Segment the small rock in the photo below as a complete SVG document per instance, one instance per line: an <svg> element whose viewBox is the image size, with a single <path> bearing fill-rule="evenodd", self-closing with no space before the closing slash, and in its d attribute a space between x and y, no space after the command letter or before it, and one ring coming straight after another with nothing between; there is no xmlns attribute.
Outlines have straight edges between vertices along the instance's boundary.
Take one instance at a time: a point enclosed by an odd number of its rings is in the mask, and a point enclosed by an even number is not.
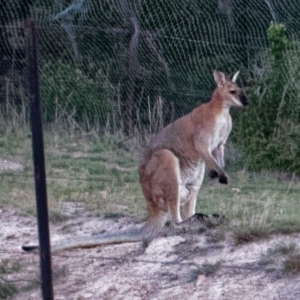
<svg viewBox="0 0 300 300"><path fill-rule="evenodd" d="M16 237L16 235L14 234L10 234L12 235L9 235L5 238L8 239L15 239Z"/></svg>
<svg viewBox="0 0 300 300"><path fill-rule="evenodd" d="M103 199L105 199L103 200L107 199L108 194L107 191L99 191L99 196Z"/></svg>
<svg viewBox="0 0 300 300"><path fill-rule="evenodd" d="M204 284L207 278L205 275L201 274L202 275L199 275L195 283L196 288L197 287Z"/></svg>

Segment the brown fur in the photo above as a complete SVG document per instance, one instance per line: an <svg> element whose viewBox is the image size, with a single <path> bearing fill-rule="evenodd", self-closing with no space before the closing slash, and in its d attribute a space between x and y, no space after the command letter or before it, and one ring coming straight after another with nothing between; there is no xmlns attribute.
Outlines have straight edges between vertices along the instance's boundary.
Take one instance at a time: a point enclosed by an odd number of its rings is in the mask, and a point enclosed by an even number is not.
<svg viewBox="0 0 300 300"><path fill-rule="evenodd" d="M229 179L224 170L224 147L232 127L232 122L229 110L231 106L242 106L247 105L247 101L241 89L233 82L227 79L223 73L214 70L214 77L218 86L214 92L212 98L208 103L200 105L189 114L184 116L162 129L153 139L148 146L146 154L139 168L140 181L148 207L149 215L148 222L161 227L169 213L173 224L182 222L179 205L183 205L183 220L195 214L196 199L203 180L205 165L211 170L211 177L219 177L219 183L227 184Z"/></svg>
<svg viewBox="0 0 300 300"><path fill-rule="evenodd" d="M227 184L229 179L224 169L224 147L232 127L232 121L229 111L231 106L242 107L248 104L242 91L234 82L239 72L234 75L233 81L228 80L222 72L214 71L214 78L218 86L215 90L210 101L194 109L191 113L184 116L164 128L152 139L147 148L139 167L140 181L147 205L149 216L144 226L140 229L136 228L121 232L106 234L64 243L54 246L51 250L58 250L82 247L89 247L104 244L117 243L129 241L137 241L154 237L161 230L169 216L173 225L180 223L195 214L197 196L203 180L205 170L205 166L210 170L209 174L211 178L218 177L220 183ZM31 251L35 247L23 247L24 250ZM180 206L183 206L183 214L181 218Z"/></svg>

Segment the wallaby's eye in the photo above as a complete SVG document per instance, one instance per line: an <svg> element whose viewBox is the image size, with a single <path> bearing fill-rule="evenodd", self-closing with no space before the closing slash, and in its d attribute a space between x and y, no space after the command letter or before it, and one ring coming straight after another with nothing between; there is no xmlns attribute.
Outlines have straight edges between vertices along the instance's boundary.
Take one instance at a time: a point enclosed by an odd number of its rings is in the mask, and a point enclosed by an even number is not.
<svg viewBox="0 0 300 300"><path fill-rule="evenodd" d="M236 90L230 90L230 92L229 90L230 94L236 94Z"/></svg>

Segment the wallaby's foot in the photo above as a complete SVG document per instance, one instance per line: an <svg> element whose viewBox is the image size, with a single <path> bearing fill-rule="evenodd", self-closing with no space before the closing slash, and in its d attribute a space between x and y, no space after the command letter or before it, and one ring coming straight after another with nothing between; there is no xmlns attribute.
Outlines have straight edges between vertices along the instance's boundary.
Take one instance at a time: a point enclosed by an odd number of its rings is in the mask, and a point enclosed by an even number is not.
<svg viewBox="0 0 300 300"><path fill-rule="evenodd" d="M218 171L216 171L212 169L208 172L208 176L212 179L218 178L219 176L217 172Z"/></svg>
<svg viewBox="0 0 300 300"><path fill-rule="evenodd" d="M225 217L220 215L216 213L214 213L210 215L208 215L200 213L195 213L194 215L184 221L184 223L188 223L191 227L193 225L197 226L197 222L198 224L200 223L209 228L219 224L223 221Z"/></svg>
<svg viewBox="0 0 300 300"><path fill-rule="evenodd" d="M171 229L176 231L177 230L181 228L183 223L184 222L179 222L181 223L171 223L170 227Z"/></svg>
<svg viewBox="0 0 300 300"><path fill-rule="evenodd" d="M221 224L225 217L220 215L216 213L209 215L202 213L195 213L195 214L181 222L182 223L168 223L161 232L159 236L182 235L180 234L191 233L197 233L197 234L201 233L205 231L209 228L213 228L218 225Z"/></svg>
<svg viewBox="0 0 300 300"><path fill-rule="evenodd" d="M205 219L209 218L209 216L205 214L200 213L196 213L190 217L186 219L178 225L184 224L196 222L199 223L199 222L202 223Z"/></svg>
<svg viewBox="0 0 300 300"><path fill-rule="evenodd" d="M212 216L213 217L218 219L219 217L220 219L220 215L216 213L213 213ZM222 218L225 218L225 216L222 216Z"/></svg>
<svg viewBox="0 0 300 300"><path fill-rule="evenodd" d="M225 218L225 216L224 215L220 215L216 213L214 213L210 215L210 217L205 220L205 224L207 228L213 228L223 223L223 222Z"/></svg>
<svg viewBox="0 0 300 300"><path fill-rule="evenodd" d="M221 174L219 177L219 183L224 184L228 184L229 182L229 177L225 174Z"/></svg>
<svg viewBox="0 0 300 300"><path fill-rule="evenodd" d="M173 224L172 229L172 234L178 235L188 233L200 233L206 230L205 222L206 218L209 218L209 216L205 214L201 213L196 213L182 222L180 223Z"/></svg>
<svg viewBox="0 0 300 300"><path fill-rule="evenodd" d="M190 218L197 218L195 219L201 222L202 222L207 218L209 218L209 216L205 214L201 213L196 213Z"/></svg>

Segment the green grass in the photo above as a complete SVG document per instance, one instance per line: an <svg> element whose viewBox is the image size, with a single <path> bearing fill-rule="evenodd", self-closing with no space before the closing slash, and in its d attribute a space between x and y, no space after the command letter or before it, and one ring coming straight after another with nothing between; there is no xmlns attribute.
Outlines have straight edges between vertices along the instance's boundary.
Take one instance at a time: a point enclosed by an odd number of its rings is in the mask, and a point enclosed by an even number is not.
<svg viewBox="0 0 300 300"><path fill-rule="evenodd" d="M139 215L144 213L145 206L140 187L137 171L137 161L125 151L118 149L113 139L109 137L104 137L100 139L80 139L61 134L57 135L50 132L44 135L45 147L45 154L47 181L47 186L50 215L50 219L56 222L63 218L60 214L62 203L66 201L85 203L88 210L92 211L97 215L104 215L116 210L116 205L123 205L128 207L128 213L132 215ZM21 161L24 165L24 170L16 172L10 171L0 173L0 207L12 205L20 208L24 214L35 214L35 202L33 172L33 164L31 156L31 141L28 137L26 132L22 135L20 131L18 134L8 133L1 139L2 143L0 147L0 158L15 161Z"/></svg>
<svg viewBox="0 0 300 300"><path fill-rule="evenodd" d="M0 299L11 299L12 296L18 292L17 288L16 287L13 283L7 282L1 282L1 279L0 282Z"/></svg>
<svg viewBox="0 0 300 300"><path fill-rule="evenodd" d="M299 274L300 272L300 251L299 247L295 244L291 243L293 244L282 245L278 245L273 251L274 252L269 254L273 255L278 253L284 256L283 263L283 270L285 273L294 274Z"/></svg>
<svg viewBox="0 0 300 300"><path fill-rule="evenodd" d="M12 274L12 273L20 271L21 267L19 261L12 261L5 259L7 260L1 260L0 263L0 299L9 299L15 294L18 292L17 288L14 283L4 278L3 275Z"/></svg>
<svg viewBox="0 0 300 300"><path fill-rule="evenodd" d="M45 131L45 151L48 195L50 218L53 222L59 222L65 219L61 212L63 202L83 202L91 213L98 216L104 216L115 214L135 216L140 219L146 215L145 203L139 183L137 168L138 162L134 151L129 152L119 147L117 138L107 136L99 137L92 135L69 135L63 132ZM228 170L231 180L230 184L225 186L212 181L206 176L198 198L197 211L208 214L215 213L225 216L227 229L233 232L237 244L251 241L260 238L266 237L271 233L291 233L300 231L300 200L299 196L300 184L298 180L289 175L266 172L252 173L244 171ZM0 138L0 158L24 163L24 169L18 172L8 171L0 173L0 207L12 205L21 209L22 214L35 214L35 198L33 176L33 167L31 155L31 141L28 137L28 129L5 132Z"/></svg>
<svg viewBox="0 0 300 300"><path fill-rule="evenodd" d="M2 260L0 263L0 274L10 274L10 273L19 271L21 267L19 261L12 261L5 259L7 260Z"/></svg>
<svg viewBox="0 0 300 300"><path fill-rule="evenodd" d="M293 179L283 179L277 174L265 172L259 173L249 173L244 171L230 172L231 178L231 183L227 186L216 184L211 184L208 179L203 185L203 189L200 192L197 206L197 210L207 214L215 212L225 216L229 223L229 228L235 235L237 244L253 240L267 236L271 233L291 233L300 231L300 221L299 217L300 211L300 200L298 195L300 190L300 183Z"/></svg>

